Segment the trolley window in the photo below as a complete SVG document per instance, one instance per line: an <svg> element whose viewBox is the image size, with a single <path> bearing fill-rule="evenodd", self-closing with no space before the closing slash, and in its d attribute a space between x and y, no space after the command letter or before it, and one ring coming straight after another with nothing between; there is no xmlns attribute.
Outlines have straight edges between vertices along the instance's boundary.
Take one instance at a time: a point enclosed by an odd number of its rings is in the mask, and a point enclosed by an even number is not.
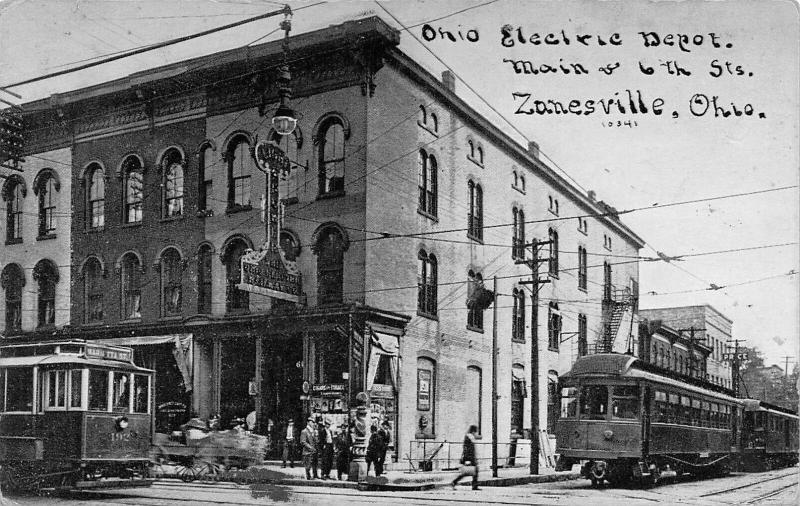
<svg viewBox="0 0 800 506"><path fill-rule="evenodd" d="M33 372L32 368L8 368L6 374L5 412L29 412L33 411Z"/></svg>
<svg viewBox="0 0 800 506"><path fill-rule="evenodd" d="M670 410L667 400L667 395L665 392L656 390L654 393L654 422L668 423Z"/></svg>
<svg viewBox="0 0 800 506"><path fill-rule="evenodd" d="M639 408L639 390L638 386L632 385L614 386L612 392L612 406L611 413L613 418L624 419L637 419Z"/></svg>
<svg viewBox="0 0 800 506"><path fill-rule="evenodd" d="M50 408L62 409L66 407L66 379L67 371L63 370L47 371L47 403L47 407Z"/></svg>
<svg viewBox="0 0 800 506"><path fill-rule="evenodd" d="M91 369L89 372L89 409L95 410L108 411L108 398L109 376L107 371Z"/></svg>
<svg viewBox="0 0 800 506"><path fill-rule="evenodd" d="M130 398L130 393L129 376L127 373L115 372L113 374L113 411L118 412L125 412L129 410Z"/></svg>
<svg viewBox="0 0 800 506"><path fill-rule="evenodd" d="M149 399L148 395L149 391L149 377L145 375L134 374L134 392L133 413L148 413Z"/></svg>
<svg viewBox="0 0 800 506"><path fill-rule="evenodd" d="M573 387L564 387L561 391L561 418L577 418L577 410L578 398L577 388Z"/></svg>
<svg viewBox="0 0 800 506"><path fill-rule="evenodd" d="M69 408L82 408L82 370L69 370L70 380L70 401Z"/></svg>
<svg viewBox="0 0 800 506"><path fill-rule="evenodd" d="M580 395L581 415L582 418L593 420L604 420L606 417L608 402L608 388L604 385L589 385L581 387Z"/></svg>
<svg viewBox="0 0 800 506"><path fill-rule="evenodd" d="M691 398L691 409L690 414L691 420L691 424L695 426L701 426L701 401L695 398Z"/></svg>

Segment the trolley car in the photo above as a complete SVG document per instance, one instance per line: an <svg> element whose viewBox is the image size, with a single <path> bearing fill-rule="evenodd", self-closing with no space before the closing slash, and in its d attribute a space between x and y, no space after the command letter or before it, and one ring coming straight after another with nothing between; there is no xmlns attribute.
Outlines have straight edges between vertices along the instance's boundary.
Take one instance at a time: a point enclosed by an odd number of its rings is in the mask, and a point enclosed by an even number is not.
<svg viewBox="0 0 800 506"><path fill-rule="evenodd" d="M798 451L800 443L798 439L798 416L789 410L754 399L743 399L744 407L741 456L743 466L745 470L758 471L794 465L798 462Z"/></svg>
<svg viewBox="0 0 800 506"><path fill-rule="evenodd" d="M152 405L153 399L153 371L134 366L131 348L96 344L83 341L48 342L0 346L0 484L6 489L78 488L145 485L152 483L147 479L150 447L153 433Z"/></svg>

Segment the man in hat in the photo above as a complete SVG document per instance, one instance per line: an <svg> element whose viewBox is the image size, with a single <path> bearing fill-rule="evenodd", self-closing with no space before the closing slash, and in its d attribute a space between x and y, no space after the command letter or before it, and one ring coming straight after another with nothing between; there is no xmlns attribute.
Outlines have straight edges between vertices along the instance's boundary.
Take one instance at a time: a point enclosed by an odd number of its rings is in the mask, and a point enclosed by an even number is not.
<svg viewBox="0 0 800 506"><path fill-rule="evenodd" d="M321 431L320 442L321 453L320 454L321 476L324 481L330 478L330 473L333 466L333 436L330 428L331 424L329 420L325 420Z"/></svg>
<svg viewBox="0 0 800 506"><path fill-rule="evenodd" d="M385 419L381 424L378 432L381 438L381 449L377 456L376 473L379 468L382 474L383 473L386 458L386 454L391 443L391 428L390 423Z"/></svg>
<svg viewBox="0 0 800 506"><path fill-rule="evenodd" d="M317 469L318 459L317 449L318 443L318 434L314 417L309 417L306 428L303 429L300 436L300 443L302 450L302 459L308 481L312 479L312 469L314 479L318 479L318 473Z"/></svg>
<svg viewBox="0 0 800 506"><path fill-rule="evenodd" d="M343 480L342 476L349 473L349 469L352 441L352 437L350 429L346 423L341 425L340 430L335 439L334 445L337 474L338 480Z"/></svg>

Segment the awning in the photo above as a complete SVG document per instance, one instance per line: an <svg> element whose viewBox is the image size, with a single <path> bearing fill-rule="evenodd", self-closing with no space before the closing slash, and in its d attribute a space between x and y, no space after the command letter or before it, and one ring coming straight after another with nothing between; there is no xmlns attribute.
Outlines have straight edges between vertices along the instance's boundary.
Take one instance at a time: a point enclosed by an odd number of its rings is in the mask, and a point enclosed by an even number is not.
<svg viewBox="0 0 800 506"><path fill-rule="evenodd" d="M193 335L190 333L186 334L171 334L155 336L140 336L93 340L95 342L106 344L129 346L141 346L167 344L174 344L172 352L182 376L183 381L187 392L192 391L193 387Z"/></svg>
<svg viewBox="0 0 800 506"><path fill-rule="evenodd" d="M370 348L368 365L366 390L370 391L375 381L379 363L381 356L385 356L389 357L390 372L393 385L395 389L397 388L399 361L399 337L394 335L379 331L367 325L367 331L370 337Z"/></svg>

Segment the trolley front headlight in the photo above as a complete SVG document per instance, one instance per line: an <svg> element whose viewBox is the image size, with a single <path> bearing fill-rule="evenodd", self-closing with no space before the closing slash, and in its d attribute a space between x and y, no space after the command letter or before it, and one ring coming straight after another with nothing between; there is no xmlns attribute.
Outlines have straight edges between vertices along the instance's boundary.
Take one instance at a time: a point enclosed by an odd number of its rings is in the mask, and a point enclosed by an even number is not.
<svg viewBox="0 0 800 506"><path fill-rule="evenodd" d="M115 419L116 430L120 431L124 430L128 428L129 424L128 418L125 416L120 416Z"/></svg>
<svg viewBox="0 0 800 506"><path fill-rule="evenodd" d="M613 431L611 430L605 430L603 433L603 435L604 439L609 440L611 440L613 436Z"/></svg>

